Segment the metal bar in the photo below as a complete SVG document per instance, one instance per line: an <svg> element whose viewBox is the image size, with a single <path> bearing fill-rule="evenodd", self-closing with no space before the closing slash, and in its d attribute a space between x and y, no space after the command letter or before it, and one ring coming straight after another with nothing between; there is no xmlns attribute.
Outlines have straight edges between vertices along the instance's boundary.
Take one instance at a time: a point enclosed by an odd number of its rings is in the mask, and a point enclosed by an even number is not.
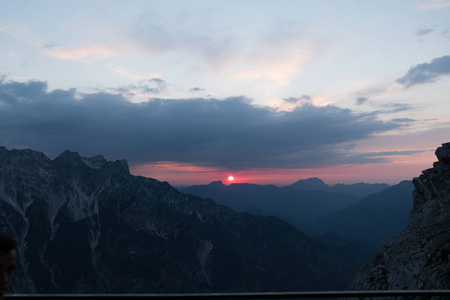
<svg viewBox="0 0 450 300"><path fill-rule="evenodd" d="M34 298L39 299L50 298L54 300L72 300L76 298L90 299L91 298L97 300L111 298L119 298L136 300L161 299L169 300L170 299L259 299L290 299L321 298L341 298L364 297L416 297L418 296L430 298L436 296L446 296L450 298L450 290L374 290L370 291L325 291L303 292L272 292L250 293L223 293L171 294L17 294L5 295L4 298L18 300Z"/></svg>

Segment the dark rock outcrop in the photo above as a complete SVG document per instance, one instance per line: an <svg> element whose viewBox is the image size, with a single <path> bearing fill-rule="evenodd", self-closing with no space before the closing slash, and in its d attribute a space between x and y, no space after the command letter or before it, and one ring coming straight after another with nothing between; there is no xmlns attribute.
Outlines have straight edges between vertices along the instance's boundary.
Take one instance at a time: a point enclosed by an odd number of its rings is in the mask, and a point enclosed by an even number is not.
<svg viewBox="0 0 450 300"><path fill-rule="evenodd" d="M415 189L413 193L414 201L414 206L409 218L409 223L406 229L389 243L382 247L371 262L364 267L357 275L349 288L354 290L391 289L398 290L409 289L413 290L428 289L450 289L450 147L450 143L445 143L435 151L438 161L433 164L433 168L426 170L417 178L413 179Z"/></svg>

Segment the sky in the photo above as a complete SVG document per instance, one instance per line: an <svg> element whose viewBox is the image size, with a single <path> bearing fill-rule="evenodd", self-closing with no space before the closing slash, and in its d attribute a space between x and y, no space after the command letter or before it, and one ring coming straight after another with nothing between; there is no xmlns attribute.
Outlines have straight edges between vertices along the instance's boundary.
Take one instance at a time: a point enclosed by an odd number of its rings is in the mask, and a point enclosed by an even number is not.
<svg viewBox="0 0 450 300"><path fill-rule="evenodd" d="M417 177L436 160L434 152L442 143L450 142L450 0L366 1L330 0L184 1L114 1L0 0L0 145L10 149L31 149L42 152L53 159L67 149L88 157L101 154L108 160L127 159L132 174L150 177L179 186L203 184L218 180L228 184L228 176L233 175L236 183L288 185L300 179L319 177L328 184L365 182L394 184Z"/></svg>

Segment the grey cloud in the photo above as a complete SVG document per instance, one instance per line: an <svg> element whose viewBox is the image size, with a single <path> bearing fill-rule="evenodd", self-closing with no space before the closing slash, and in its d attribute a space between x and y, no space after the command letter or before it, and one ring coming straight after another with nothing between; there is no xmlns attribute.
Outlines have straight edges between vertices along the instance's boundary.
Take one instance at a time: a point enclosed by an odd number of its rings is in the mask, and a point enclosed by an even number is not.
<svg viewBox="0 0 450 300"><path fill-rule="evenodd" d="M415 109L414 108L414 107L408 104L398 103L391 103L387 104L384 104L380 106L384 109L380 109L365 113L362 113L361 116L370 116L375 117L379 115L396 113L411 110Z"/></svg>
<svg viewBox="0 0 450 300"><path fill-rule="evenodd" d="M396 119L392 119L391 121L397 123L411 123L416 121L416 120L408 118L394 118Z"/></svg>
<svg viewBox="0 0 450 300"><path fill-rule="evenodd" d="M385 156L404 155L410 155L422 153L430 150L427 150L429 149L425 150L414 150L394 151L390 151L370 152L357 154L358 156L367 157L381 157Z"/></svg>
<svg viewBox="0 0 450 300"><path fill-rule="evenodd" d="M350 164L354 163L356 161L362 161L374 163L386 163L390 161L390 159L386 157L388 156L405 155L413 155L422 153L431 150L406 150L402 151L388 151L372 152L358 153L352 154L346 157L347 163Z"/></svg>
<svg viewBox="0 0 450 300"><path fill-rule="evenodd" d="M357 105L361 105L369 100L367 99L369 98L363 97L358 97L356 101L356 102Z"/></svg>
<svg viewBox="0 0 450 300"><path fill-rule="evenodd" d="M307 102L311 102L311 97L307 95L303 95L299 97L295 97L283 98L284 101L291 103L296 103L300 102L303 103Z"/></svg>
<svg viewBox="0 0 450 300"><path fill-rule="evenodd" d="M205 91L205 89L197 87L189 89L189 92L201 92Z"/></svg>
<svg viewBox="0 0 450 300"><path fill-rule="evenodd" d="M412 110L413 108L410 104L398 103L392 103L388 104L384 104L383 107L389 108L388 109L383 111L383 113L394 113L401 112L409 110Z"/></svg>
<svg viewBox="0 0 450 300"><path fill-rule="evenodd" d="M147 81L141 82L135 85L133 84L116 88L99 88L93 89L99 92L108 92L106 91L122 94L125 96L134 96L136 92L140 92L146 94L151 94L156 95L166 91L167 85L165 81L159 78L153 78Z"/></svg>
<svg viewBox="0 0 450 300"><path fill-rule="evenodd" d="M77 95L76 89L48 91L46 82L0 82L0 142L9 148L21 145L55 156L68 149L86 156L102 154L109 159L128 159L130 163L172 161L206 166L225 167L231 169L261 167L298 168L347 163L362 163L379 161L383 158L364 156L348 156L349 145L359 140L368 138L374 134L388 131L403 126L397 123L380 121L376 115L364 115L334 106L319 107L307 103L291 111L277 111L272 108L254 105L246 97L232 97L221 100L200 98L188 99L166 99L154 98L144 103L131 103L122 95L103 93Z"/></svg>
<svg viewBox="0 0 450 300"><path fill-rule="evenodd" d="M433 32L435 30L431 29L421 29L416 32L416 36L424 36L429 34Z"/></svg>
<svg viewBox="0 0 450 300"><path fill-rule="evenodd" d="M153 78L148 81L150 83L150 87L148 84L143 86L142 88L144 92L152 93L154 94L158 94L166 90L166 82L163 80L159 78Z"/></svg>
<svg viewBox="0 0 450 300"><path fill-rule="evenodd" d="M433 59L430 63L425 63L419 64L409 69L407 73L403 77L396 80L398 83L403 84L406 88L417 84L434 82L441 76L450 74L450 55Z"/></svg>

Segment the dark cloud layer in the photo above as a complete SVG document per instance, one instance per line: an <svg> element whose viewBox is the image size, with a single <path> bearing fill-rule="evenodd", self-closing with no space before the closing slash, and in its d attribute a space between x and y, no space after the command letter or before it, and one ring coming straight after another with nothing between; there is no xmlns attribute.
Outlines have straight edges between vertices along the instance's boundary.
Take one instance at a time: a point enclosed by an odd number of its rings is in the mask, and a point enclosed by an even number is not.
<svg viewBox="0 0 450 300"><path fill-rule="evenodd" d="M379 121L376 115L364 115L334 106L317 107L308 102L292 111L277 111L271 108L252 105L251 100L244 97L233 97L221 100L200 98L192 99L154 99L144 103L130 103L122 95L103 93L77 95L75 89L47 91L47 83L34 81L24 83L0 81L0 143L9 148L18 147L39 150L53 157L68 149L86 156L102 154L109 159L126 158L130 163L145 162L170 161L192 163L203 166L218 166L230 168L272 167L289 168L312 167L334 164L376 162L384 158L360 155L348 156L349 143L367 138L376 133L383 132L400 127L399 123Z"/></svg>
<svg viewBox="0 0 450 300"><path fill-rule="evenodd" d="M396 80L397 82L406 86L407 87L417 84L434 82L441 76L450 74L450 55L448 55L433 59L430 63L425 63L419 64L409 69L407 73L403 77Z"/></svg>

